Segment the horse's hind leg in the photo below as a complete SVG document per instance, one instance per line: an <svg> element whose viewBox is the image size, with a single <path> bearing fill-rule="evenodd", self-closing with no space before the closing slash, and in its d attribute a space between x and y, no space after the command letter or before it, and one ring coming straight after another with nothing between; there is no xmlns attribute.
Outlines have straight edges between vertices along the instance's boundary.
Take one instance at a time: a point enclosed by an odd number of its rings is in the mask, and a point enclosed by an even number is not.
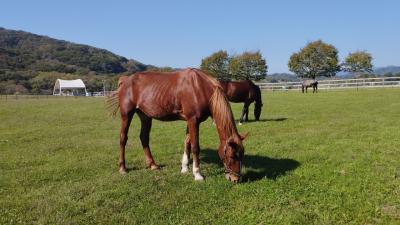
<svg viewBox="0 0 400 225"><path fill-rule="evenodd" d="M121 174L125 174L126 173L125 156L125 149L128 138L128 133L130 124L134 114L134 111L130 112L123 112L121 108L121 121L120 140L120 150L118 166L119 164L119 171Z"/></svg>
<svg viewBox="0 0 400 225"><path fill-rule="evenodd" d="M243 125L242 124L244 120L246 115L247 121L248 119L248 105L245 101L242 111L242 114L239 121L239 125Z"/></svg>
<svg viewBox="0 0 400 225"><path fill-rule="evenodd" d="M191 145L190 142L189 128L187 127L186 131L186 135L184 143L184 152L182 158L182 162L181 173L184 173L188 172L188 167L190 156Z"/></svg>
<svg viewBox="0 0 400 225"><path fill-rule="evenodd" d="M151 151L149 145L149 140L150 132L152 124L152 119L144 114L140 112L138 112L139 117L141 121L141 127L140 138L144 152L146 159L146 166L151 169L154 170L159 169L159 167L155 162L151 153Z"/></svg>

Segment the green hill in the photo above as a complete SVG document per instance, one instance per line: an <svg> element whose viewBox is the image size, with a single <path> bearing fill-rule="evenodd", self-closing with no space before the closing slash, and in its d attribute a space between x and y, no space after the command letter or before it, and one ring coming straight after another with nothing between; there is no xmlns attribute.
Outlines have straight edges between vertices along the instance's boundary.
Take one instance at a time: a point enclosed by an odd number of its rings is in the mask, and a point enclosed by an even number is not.
<svg viewBox="0 0 400 225"><path fill-rule="evenodd" d="M88 81L94 77L104 80L117 74L126 73L133 73L150 69L154 67L114 54L109 51L89 46L56 39L45 36L38 35L23 31L18 31L6 29L0 27L0 93L29 92L35 88L35 78L41 75L41 77L56 73L58 77L67 77L74 78L78 77ZM37 87L36 92L48 91L48 87ZM92 87L94 92L98 87Z"/></svg>

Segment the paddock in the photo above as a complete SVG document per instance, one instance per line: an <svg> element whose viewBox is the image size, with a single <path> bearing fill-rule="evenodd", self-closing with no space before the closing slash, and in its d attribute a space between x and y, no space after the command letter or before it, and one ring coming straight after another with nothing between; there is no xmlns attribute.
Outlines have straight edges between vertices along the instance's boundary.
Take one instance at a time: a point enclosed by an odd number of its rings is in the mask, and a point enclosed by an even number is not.
<svg viewBox="0 0 400 225"><path fill-rule="evenodd" d="M163 168L159 171L151 171L145 168L143 152L139 139L140 123L137 117L133 118L126 152L128 173L122 177L118 172L118 149L120 120L107 117L103 98L57 98L9 99L0 102L0 224L170 224L386 224L397 224L400 219L400 119L399 88L322 91L315 95L303 95L297 92L263 92L263 109L259 122L251 121L238 127L239 132L251 131L246 142L242 184L232 185L223 178L223 168L217 155L218 141L217 133L210 119L202 124L200 134L202 170L206 180L196 183L191 175L181 175L180 168L186 124L182 121L166 123L154 121L150 143L154 157ZM234 115L239 115L243 104L232 104Z"/></svg>
<svg viewBox="0 0 400 225"><path fill-rule="evenodd" d="M318 90L323 90L328 91L342 89L354 89L359 90L357 89L372 88L400 88L400 77L380 77L378 78L371 78L349 79L332 79L318 80ZM262 90L269 91L286 91L290 90L301 91L301 87L302 81L297 81L295 82L275 82L277 83L260 82L256 83Z"/></svg>

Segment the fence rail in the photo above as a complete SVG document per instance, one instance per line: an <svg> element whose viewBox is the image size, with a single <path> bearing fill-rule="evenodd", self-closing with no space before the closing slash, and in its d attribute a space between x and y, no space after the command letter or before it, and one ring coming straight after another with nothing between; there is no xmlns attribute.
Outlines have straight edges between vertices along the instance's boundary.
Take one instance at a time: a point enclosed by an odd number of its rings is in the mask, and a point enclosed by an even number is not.
<svg viewBox="0 0 400 225"><path fill-rule="evenodd" d="M104 92L89 92L89 95L84 96L84 95L77 96L61 95L38 94L1 94L0 92L0 101L14 100L25 99L60 99L67 98L65 99L72 98L76 98L95 97L104 97ZM110 94L114 92L110 91L106 91L106 96L110 95Z"/></svg>
<svg viewBox="0 0 400 225"><path fill-rule="evenodd" d="M396 87L400 87L400 77L383 77L381 78L375 78L353 79L324 80L318 81L318 89L322 89L326 90L333 89L347 89L352 88L356 89L361 88L373 88ZM290 82L268 83L256 83L262 90L269 91L281 91L296 90L300 90L302 82ZM65 96L43 95L26 95L12 94L14 95L6 94L0 94L0 100L7 100L30 99L69 98L81 98L86 96ZM92 92L89 96L96 97L103 97L105 93L101 92ZM113 92L107 91L106 94L107 96Z"/></svg>
<svg viewBox="0 0 400 225"><path fill-rule="evenodd" d="M318 81L318 89L341 89L354 88L358 89L359 88L370 88L393 87L400 87L400 77L384 77L380 78L374 78L352 79L348 79L326 80L322 80ZM262 90L273 91L301 90L302 81L296 82L290 82L268 83L256 83Z"/></svg>

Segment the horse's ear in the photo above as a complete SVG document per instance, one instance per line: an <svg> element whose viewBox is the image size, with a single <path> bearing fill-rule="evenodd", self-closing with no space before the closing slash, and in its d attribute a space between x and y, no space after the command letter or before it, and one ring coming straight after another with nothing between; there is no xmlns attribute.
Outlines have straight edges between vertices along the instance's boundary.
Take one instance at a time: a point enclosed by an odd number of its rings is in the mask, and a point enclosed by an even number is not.
<svg viewBox="0 0 400 225"><path fill-rule="evenodd" d="M246 139L248 137L249 133L250 132L247 132L243 135L239 134L240 137L242 141Z"/></svg>

